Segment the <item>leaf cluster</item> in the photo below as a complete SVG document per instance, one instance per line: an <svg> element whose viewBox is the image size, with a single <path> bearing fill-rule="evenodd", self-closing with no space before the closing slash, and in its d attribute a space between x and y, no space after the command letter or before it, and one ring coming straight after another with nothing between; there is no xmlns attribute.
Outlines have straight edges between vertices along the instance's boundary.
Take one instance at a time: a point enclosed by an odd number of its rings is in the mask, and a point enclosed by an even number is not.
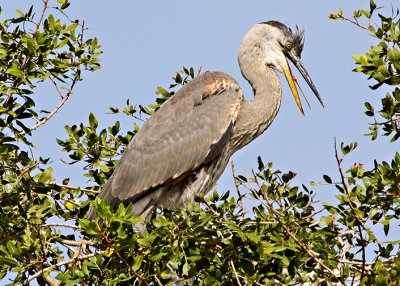
<svg viewBox="0 0 400 286"><path fill-rule="evenodd" d="M235 198L228 193L220 195L216 192L204 198L200 197L188 209L175 212L160 210L153 214L146 226L146 231L139 235L132 226L132 222L138 223L138 219L130 217L130 207L125 208L122 204L114 213L104 201L96 200L94 207L101 219L91 222L84 220L79 221L84 235L89 239L96 241L96 246L103 254L101 258L93 259L86 264L91 274L85 275L85 281L95 284L134 283L138 285L151 285L157 283L167 285L178 282L189 283L193 285L231 285L239 282L246 284L270 284L285 285L311 281L324 281L319 277L329 277L333 274L320 267L320 262L328 268L332 265L337 266L336 256L339 249L328 243L337 236L337 231L325 225L321 227L315 220L316 211L313 206L313 193L304 187L302 192L298 187L290 187L290 181L295 177L293 173L283 174L277 170L273 170L270 163L252 178L248 178L245 183L240 177L236 178L241 187L246 188L250 191ZM244 199L255 202L251 211L246 211L243 203ZM106 260L107 269L102 268ZM309 273L319 268L314 274ZM313 253L319 253L318 258Z"/></svg>
<svg viewBox="0 0 400 286"><path fill-rule="evenodd" d="M378 40L377 44L370 47L369 51L352 56L357 67L352 71L365 74L369 80L375 80L374 84L369 87L374 90L385 86L394 87L393 91L388 93L382 98L380 107L375 107L369 102L365 103L366 115L373 118L374 121L369 128L370 132L368 135L374 140L377 138L379 130L382 129L384 136L392 136L391 143L400 137L399 121L400 107L400 89L397 87L400 83L400 49L399 45L400 33L399 9L392 11L392 15L388 17L378 13L380 8L376 5L375 1L370 1L370 10L358 10L354 11L352 19L344 17L342 9L335 13L331 13L330 18L337 20L346 20L361 28L369 31L370 35ZM380 21L377 26L370 23L376 21ZM364 26L360 24L361 20L368 23ZM377 116L383 120L378 120Z"/></svg>
<svg viewBox="0 0 400 286"><path fill-rule="evenodd" d="M26 12L17 9L15 18L1 19L0 24L0 178L0 216L2 217L0 225L0 278L4 278L11 269L16 273L15 281L26 279L26 275L42 268L43 263L57 259L63 252L58 246L48 244L62 232L52 233L51 229L43 227L51 217L57 216L67 220L76 215L80 206L78 200L83 195L82 191L62 189L54 180L52 167L48 158L35 158L32 152L29 136L34 130L42 126L54 115L70 96L76 83L81 80L83 70L95 70L100 67L98 57L101 53L96 39L84 39L84 25L78 21L70 21L64 11L69 5L68 1L62 1L50 8L50 1L43 1L43 6L38 8L33 6ZM34 91L47 84L51 86L56 97L60 98L59 104L51 111L42 111L36 108L37 96ZM64 20L56 19L52 12L61 15Z"/></svg>

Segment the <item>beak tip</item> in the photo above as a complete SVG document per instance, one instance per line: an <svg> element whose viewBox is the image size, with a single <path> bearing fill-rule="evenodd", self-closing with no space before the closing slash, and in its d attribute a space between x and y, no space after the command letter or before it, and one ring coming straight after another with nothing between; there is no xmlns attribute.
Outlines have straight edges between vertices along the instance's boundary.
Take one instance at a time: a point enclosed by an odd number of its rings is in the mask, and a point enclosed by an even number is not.
<svg viewBox="0 0 400 286"><path fill-rule="evenodd" d="M319 93L317 91L316 93L314 92L316 95L318 100L324 109L325 107L325 106L320 96L319 97Z"/></svg>

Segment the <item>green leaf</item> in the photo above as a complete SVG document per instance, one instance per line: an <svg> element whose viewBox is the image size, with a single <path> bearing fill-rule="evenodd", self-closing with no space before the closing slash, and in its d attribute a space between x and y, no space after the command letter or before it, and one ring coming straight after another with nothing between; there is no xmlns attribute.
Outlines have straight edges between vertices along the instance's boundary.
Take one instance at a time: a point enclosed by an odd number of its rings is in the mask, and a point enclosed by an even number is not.
<svg viewBox="0 0 400 286"><path fill-rule="evenodd" d="M70 38L66 38L62 40L61 41L57 46L57 48L60 48L58 49L62 48L68 43L69 39Z"/></svg>
<svg viewBox="0 0 400 286"><path fill-rule="evenodd" d="M12 151L20 149L15 145L11 144L1 144L0 147L0 154L10 154Z"/></svg>
<svg viewBox="0 0 400 286"><path fill-rule="evenodd" d="M152 241L146 238L138 238L137 240L137 244L138 243L143 246L147 247L151 246L152 242Z"/></svg>
<svg viewBox="0 0 400 286"><path fill-rule="evenodd" d="M144 257L141 255L137 255L134 260L134 264L133 264L132 268L135 272L139 270L143 262Z"/></svg>
<svg viewBox="0 0 400 286"><path fill-rule="evenodd" d="M21 79L24 78L24 74L21 70L21 69L15 66L12 67L6 70L6 73Z"/></svg>
<svg viewBox="0 0 400 286"><path fill-rule="evenodd" d="M100 167L102 172L108 173L110 170L110 168L106 165L101 165L101 167Z"/></svg>
<svg viewBox="0 0 400 286"><path fill-rule="evenodd" d="M297 174L291 171L290 171L287 173L282 175L282 178L283 182L287 183L294 178Z"/></svg>
<svg viewBox="0 0 400 286"><path fill-rule="evenodd" d="M92 130L96 130L97 126L98 126L98 122L95 117L93 113L90 113L89 118L89 123Z"/></svg>
<svg viewBox="0 0 400 286"><path fill-rule="evenodd" d="M7 257L1 257L0 255L0 265L8 265L14 267L19 265L18 262L11 258Z"/></svg>
<svg viewBox="0 0 400 286"><path fill-rule="evenodd" d="M327 175L323 175L323 179L329 184L332 184L332 182L331 178Z"/></svg>
<svg viewBox="0 0 400 286"><path fill-rule="evenodd" d="M394 63L399 63L400 59L400 51L395 47L391 48L393 49L389 49L387 54L388 56L389 61L393 62Z"/></svg>
<svg viewBox="0 0 400 286"><path fill-rule="evenodd" d="M189 272L190 268L190 266L188 262L186 261L183 266L182 271L183 275L187 276Z"/></svg>
<svg viewBox="0 0 400 286"><path fill-rule="evenodd" d="M168 97L166 98L170 97L170 93L165 89L164 88L159 86L158 88L157 86L156 94L160 94L164 97Z"/></svg>
<svg viewBox="0 0 400 286"><path fill-rule="evenodd" d="M16 8L16 13L17 13L19 17L25 17L25 15L21 10L17 9Z"/></svg>
<svg viewBox="0 0 400 286"><path fill-rule="evenodd" d="M161 215L157 215L152 221L153 225L157 228L165 227L166 226L171 225L174 223L170 221L168 221L166 217Z"/></svg>
<svg viewBox="0 0 400 286"><path fill-rule="evenodd" d="M322 226L325 225L329 225L335 220L335 216L331 215L332 216L327 216L321 217L320 221L320 225Z"/></svg>
<svg viewBox="0 0 400 286"><path fill-rule="evenodd" d="M54 168L50 167L46 169L41 173L36 175L35 178L36 181L42 183L48 183L54 181L53 173L53 169Z"/></svg>
<svg viewBox="0 0 400 286"><path fill-rule="evenodd" d="M75 23L71 24L70 26L68 26L66 30L69 31L75 31L76 29L79 25L79 23Z"/></svg>
<svg viewBox="0 0 400 286"><path fill-rule="evenodd" d="M261 240L261 236L256 233L247 233L245 234L252 242L257 243L259 243Z"/></svg>

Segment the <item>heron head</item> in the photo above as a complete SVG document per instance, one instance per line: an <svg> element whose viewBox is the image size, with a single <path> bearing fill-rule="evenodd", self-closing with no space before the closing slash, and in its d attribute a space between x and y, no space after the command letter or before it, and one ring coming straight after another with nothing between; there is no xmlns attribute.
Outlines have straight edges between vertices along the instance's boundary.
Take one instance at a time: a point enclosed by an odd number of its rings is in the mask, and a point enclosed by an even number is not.
<svg viewBox="0 0 400 286"><path fill-rule="evenodd" d="M318 99L322 106L324 105L318 91L304 66L301 61L301 54L303 50L304 40L304 30L299 30L296 26L296 31L293 32L289 27L277 21L270 21L268 22L264 22L257 25L259 32L262 33L262 43L264 52L265 64L283 73L289 85L299 109L304 116L304 113L297 89L295 84L295 80L287 60L288 59L293 63Z"/></svg>

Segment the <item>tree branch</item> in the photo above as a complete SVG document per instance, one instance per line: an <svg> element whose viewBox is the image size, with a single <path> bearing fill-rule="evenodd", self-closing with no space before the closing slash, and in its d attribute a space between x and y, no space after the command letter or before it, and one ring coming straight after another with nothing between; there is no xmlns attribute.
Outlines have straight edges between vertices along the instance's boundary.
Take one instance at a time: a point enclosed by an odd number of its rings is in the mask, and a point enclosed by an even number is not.
<svg viewBox="0 0 400 286"><path fill-rule="evenodd" d="M98 194L101 192L97 190L95 190L89 189L76 187L63 184L59 184L57 183L56 185L62 188L68 189L75 190L79 188L82 191L87 193Z"/></svg>
<svg viewBox="0 0 400 286"><path fill-rule="evenodd" d="M35 130L46 123L49 119L55 115L65 103L69 98L72 93L74 87L78 80L78 78L75 78L72 82L71 86L67 93L63 96L62 95L62 99L52 112L51 112L46 116L38 121L38 123L28 128L30 132ZM60 95L60 91L57 84L51 76L50 79L52 81L56 88ZM22 136L28 133L27 131L22 131L18 134Z"/></svg>
<svg viewBox="0 0 400 286"><path fill-rule="evenodd" d="M54 265L52 265L43 269L28 277L28 278L25 284L19 283L15 284L19 286L25 285L29 285L28 283L33 280L37 278L43 274L45 272L47 272L55 269L58 267L62 266L79 261L81 261L100 254L102 254L106 251L98 251L98 252L85 255L79 257L73 258L67 260L61 261Z"/></svg>
<svg viewBox="0 0 400 286"><path fill-rule="evenodd" d="M345 181L345 177L344 173L342 169L341 162L342 160L339 158L336 143L336 137L334 140L335 156L337 163L341 179L342 184L347 197L349 206L351 210L352 215L353 215L357 222L356 224L358 229L359 237L360 235L361 245L362 255L363 267L362 265L360 280L362 280L365 276L366 251L365 242L362 231L362 227L363 223L357 214L354 208L353 203L351 200L349 189Z"/></svg>
<svg viewBox="0 0 400 286"><path fill-rule="evenodd" d="M42 0L43 4L44 4L42 12L40 16L40 18L36 25L36 30L40 30L39 29L44 17L44 15L48 7L48 1L50 0Z"/></svg>
<svg viewBox="0 0 400 286"><path fill-rule="evenodd" d="M237 176L235 170L234 162L235 161L231 160L232 173L236 190L237 192L238 198L240 202L240 205L242 209L241 214L241 220L243 220L246 212L246 208L240 191L239 186L237 183L236 178Z"/></svg>
<svg viewBox="0 0 400 286"><path fill-rule="evenodd" d="M52 239L50 240L52 240L60 243L64 245L75 246L79 246L77 247L84 245L94 245L95 243L91 242L93 241L85 240L78 240L80 241L70 240L64 239L60 237L56 237Z"/></svg>
<svg viewBox="0 0 400 286"><path fill-rule="evenodd" d="M234 265L233 261L231 260L230 259L230 263L235 276L237 282L239 286L242 286L239 279L238 274Z"/></svg>
<svg viewBox="0 0 400 286"><path fill-rule="evenodd" d="M81 229L80 226L70 225L72 224L56 223L50 223L42 225L39 227L63 227L79 230Z"/></svg>
<svg viewBox="0 0 400 286"><path fill-rule="evenodd" d="M297 245L299 245L302 250L308 254L308 256L318 263L322 268L329 272L332 276L337 277L337 276L334 271L324 264L322 260L318 257L318 253L312 250L307 248L291 231L289 227L282 221L281 216L275 209L263 191L262 193L263 197L266 203L267 203L266 207L272 211L278 221L283 227L288 235L295 241ZM261 192L262 188L253 170L253 174L256 184ZM252 188L251 190L254 196L258 199L265 204L256 191Z"/></svg>
<svg viewBox="0 0 400 286"><path fill-rule="evenodd" d="M350 22L351 23L365 30L368 30L368 28L360 24L357 19L351 20L351 19L346 17L342 15L336 15L339 19Z"/></svg>

